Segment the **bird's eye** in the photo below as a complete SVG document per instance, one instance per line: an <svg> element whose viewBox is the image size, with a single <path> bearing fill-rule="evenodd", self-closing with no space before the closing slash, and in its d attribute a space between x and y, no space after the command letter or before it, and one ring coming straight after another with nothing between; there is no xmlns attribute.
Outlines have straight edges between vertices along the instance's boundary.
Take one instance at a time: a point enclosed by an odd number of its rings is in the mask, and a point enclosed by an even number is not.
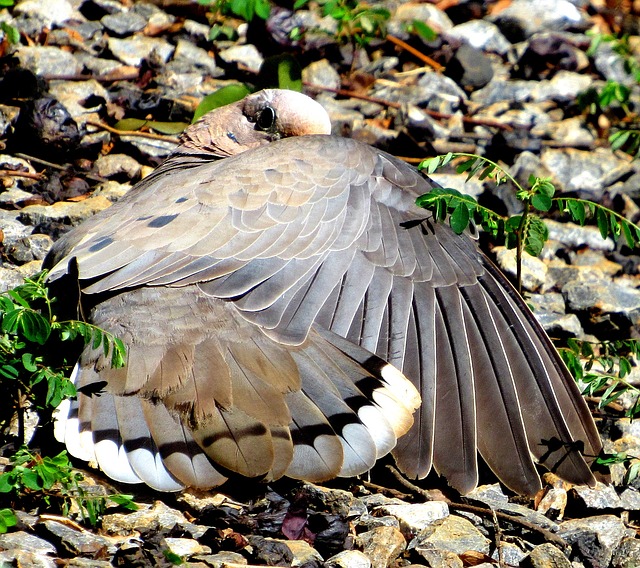
<svg viewBox="0 0 640 568"><path fill-rule="evenodd" d="M274 128L276 120L276 114L275 110L271 107L267 106L261 111L256 123L257 128L261 130L268 131L272 130Z"/></svg>

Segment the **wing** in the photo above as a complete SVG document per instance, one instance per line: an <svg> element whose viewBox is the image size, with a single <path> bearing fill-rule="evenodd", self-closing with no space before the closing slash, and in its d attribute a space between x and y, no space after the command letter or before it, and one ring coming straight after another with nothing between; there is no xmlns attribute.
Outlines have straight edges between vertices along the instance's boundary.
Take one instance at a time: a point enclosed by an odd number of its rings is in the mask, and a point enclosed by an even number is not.
<svg viewBox="0 0 640 568"><path fill-rule="evenodd" d="M398 370L409 378L423 397L412 427L394 450L400 467L412 477L425 477L432 466L460 491L467 492L477 485L477 451L506 485L521 493L532 494L541 486L534 459L574 483L594 483L582 454L597 455L601 442L575 384L540 327L511 287L470 239L430 220L414 199L432 188L431 183L406 164L366 145L338 137L310 136L283 140L222 161L177 154L130 195L56 245L51 280L62 279L73 257L77 262L83 294L96 324L131 335L132 350L127 375L108 379L115 396L135 394L145 400L160 401L183 429L183 445L195 443L221 469L252 475L292 474L311 479L363 471L392 444L391 438L410 426L396 400L409 393ZM386 383L378 397L388 397L386 409L398 416L379 442L364 441L372 432L355 426L348 390L358 377ZM132 319L125 330L117 328L137 300L149 309L152 295L160 313L151 331ZM170 370L159 384L149 361L186 360L184 371ZM250 388L265 402L259 415L250 415L251 396L242 405L234 395ZM167 355L179 336L188 349L201 342L208 355ZM199 367L226 369L224 379L185 378ZM311 453L319 475L313 478L302 465ZM353 426L353 435L329 418L338 414ZM352 456L343 464L330 463L330 455ZM362 387L353 400L376 398ZM258 353L264 365L252 369L249 361ZM250 448L265 448L246 463ZM206 327L205 339L188 336ZM153 350L143 340L156 333ZM335 452L336 430L343 453ZM283 369L273 361L289 361Z"/></svg>

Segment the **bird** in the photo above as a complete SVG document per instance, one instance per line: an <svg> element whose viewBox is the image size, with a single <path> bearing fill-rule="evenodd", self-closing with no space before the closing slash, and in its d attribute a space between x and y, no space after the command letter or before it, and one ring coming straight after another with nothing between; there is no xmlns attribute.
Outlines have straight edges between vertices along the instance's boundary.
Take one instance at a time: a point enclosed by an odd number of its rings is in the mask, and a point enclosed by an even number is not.
<svg viewBox="0 0 640 568"><path fill-rule="evenodd" d="M404 475L419 480L434 470L462 495L471 492L479 483L479 460L483 460L504 485L518 494L533 495L542 488L539 465L573 484L595 485L591 466L602 445L590 411L552 343L519 294L468 233L458 234L416 204L416 199L438 185L412 166L368 144L331 134L331 120L321 105L304 94L269 88L210 112L186 129L176 150L152 173L111 206L58 239L45 261L49 285L71 312L122 339L128 349L125 367L113 368L101 346L86 345L71 375L79 394L59 407L54 433L74 457L96 463L110 478L127 483L144 483L160 491L217 487L233 476L270 482L284 476L314 482L362 474L390 452Z"/></svg>

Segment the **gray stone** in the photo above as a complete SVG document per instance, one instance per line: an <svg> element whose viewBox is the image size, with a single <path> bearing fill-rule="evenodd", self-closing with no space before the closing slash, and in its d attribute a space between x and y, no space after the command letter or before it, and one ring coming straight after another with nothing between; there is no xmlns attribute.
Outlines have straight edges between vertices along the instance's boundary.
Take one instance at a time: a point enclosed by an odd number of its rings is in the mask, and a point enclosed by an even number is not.
<svg viewBox="0 0 640 568"><path fill-rule="evenodd" d="M140 177L142 167L134 158L125 154L109 154L101 156L95 161L94 166L96 172L100 177L110 178L123 175L132 180L136 179Z"/></svg>
<svg viewBox="0 0 640 568"><path fill-rule="evenodd" d="M36 16L45 25L50 28L55 25L58 26L71 19L84 19L83 17L68 0L47 0L47 2L42 2L42 0L23 0L15 5L12 12L16 15Z"/></svg>
<svg viewBox="0 0 640 568"><path fill-rule="evenodd" d="M102 108L102 102L93 107L87 107L86 102L90 97L94 96L105 101L109 101L109 94L100 82L92 79L85 81L53 81L50 87L50 92L67 110L79 125L85 124L87 120L98 121L101 119L99 113ZM96 127L88 127L95 130Z"/></svg>
<svg viewBox="0 0 640 568"><path fill-rule="evenodd" d="M520 547L513 543L501 541L500 544L500 551L494 550L491 556L492 559L499 562L501 559L505 566L520 566L522 561L528 556Z"/></svg>
<svg viewBox="0 0 640 568"><path fill-rule="evenodd" d="M32 277L42 270L42 261L32 261L18 267L9 265L4 267L0 266L0 294L24 283L24 279L28 277Z"/></svg>
<svg viewBox="0 0 640 568"><path fill-rule="evenodd" d="M465 568L463 562L458 555L449 551L424 548L420 551L420 555L425 559L429 568ZM423 568L420 564L416 566Z"/></svg>
<svg viewBox="0 0 640 568"><path fill-rule="evenodd" d="M6 247L6 253L12 260L18 264L23 264L35 260L43 260L46 255L53 245L53 241L48 235L36 234L32 234L21 239Z"/></svg>
<svg viewBox="0 0 640 568"><path fill-rule="evenodd" d="M586 17L574 4L567 0L515 0L491 18L506 36L512 41L519 41L541 31L547 32L552 31L562 31L570 28L588 26L588 21Z"/></svg>
<svg viewBox="0 0 640 568"><path fill-rule="evenodd" d="M613 555L611 564L612 568L637 568L640 564L640 542L637 538L627 537L622 540L616 549Z"/></svg>
<svg viewBox="0 0 640 568"><path fill-rule="evenodd" d="M624 489L620 495L620 500L622 509L629 511L640 511L640 494L635 488L628 488Z"/></svg>
<svg viewBox="0 0 640 568"><path fill-rule="evenodd" d="M603 41L599 45L593 58L595 67L598 71L606 80L618 82L631 88L637 85L637 80L627 71L624 58L613 50L611 43Z"/></svg>
<svg viewBox="0 0 640 568"><path fill-rule="evenodd" d="M581 501L583 505L589 509L617 509L621 508L622 504L621 500L613 487L599 482L594 489L586 486L577 486L572 489L572 493Z"/></svg>
<svg viewBox="0 0 640 568"><path fill-rule="evenodd" d="M576 248L586 246L594 250L607 251L611 251L616 247L611 239L602 239L599 230L593 226L582 226L570 222L562 223L550 220L544 220L549 232L549 240L557 241L569 248Z"/></svg>
<svg viewBox="0 0 640 568"><path fill-rule="evenodd" d="M378 527L384 526L399 529L400 524L397 518L389 515L379 516L372 516L367 513L360 516L357 520L357 527L366 531L370 531Z"/></svg>
<svg viewBox="0 0 640 568"><path fill-rule="evenodd" d="M422 22L439 32L445 32L453 29L453 24L445 12L434 5L425 3L401 2L393 15L390 25L390 29L400 28L403 23L410 22L417 20Z"/></svg>
<svg viewBox="0 0 640 568"><path fill-rule="evenodd" d="M504 36L496 25L486 20L475 19L456 25L446 33L446 35L461 40L478 49L499 54L504 56L511 49L512 45Z"/></svg>
<svg viewBox="0 0 640 568"><path fill-rule="evenodd" d="M302 74L302 78L305 83L313 85L318 85L326 88L335 89L339 89L341 85L341 79L339 74L327 59L321 59L321 60L313 62L303 69Z"/></svg>
<svg viewBox="0 0 640 568"><path fill-rule="evenodd" d="M223 568L228 565L245 565L248 563L245 557L238 553L227 551L223 551L212 555L198 555L192 559L206 563L207 566L211 568Z"/></svg>
<svg viewBox="0 0 640 568"><path fill-rule="evenodd" d="M307 542L303 540L286 540L266 539L274 541L281 542L291 551L293 557L291 563L291 567L303 566L310 563L320 563L324 562L323 557Z"/></svg>
<svg viewBox="0 0 640 568"><path fill-rule="evenodd" d="M459 555L469 551L475 551L485 555L489 555L491 541L482 534L468 519L455 515L451 515L420 532L409 545L409 548L414 548L420 555L422 550L427 549L446 550Z"/></svg>
<svg viewBox="0 0 640 568"><path fill-rule="evenodd" d="M521 565L528 568L572 568L572 564L568 558L557 548L553 545L549 543L544 543L535 547Z"/></svg>
<svg viewBox="0 0 640 568"><path fill-rule="evenodd" d="M613 553L625 537L631 537L635 535L633 530L626 528L622 520L612 515L604 515L566 521L561 524L557 534L571 545L574 553L578 558L583 557L588 558L593 566L608 566L612 558Z"/></svg>
<svg viewBox="0 0 640 568"><path fill-rule="evenodd" d="M545 80L537 82L535 87L532 92L532 100L540 102L545 101L554 101L558 103L573 103L578 95L589 88L594 80L590 77L579 73L562 70L556 73L551 80Z"/></svg>
<svg viewBox="0 0 640 568"><path fill-rule="evenodd" d="M594 144L596 138L595 134L585 123L583 117L573 117L568 119L560 121L548 122L544 124L536 125L531 129L533 135L551 139L563 145L575 147L586 147L591 148Z"/></svg>
<svg viewBox="0 0 640 568"><path fill-rule="evenodd" d="M324 565L327 568L371 568L371 562L367 556L362 552L355 550L345 550L327 559Z"/></svg>
<svg viewBox="0 0 640 568"><path fill-rule="evenodd" d="M22 551L42 555L57 554L57 550L51 543L44 539L23 531L18 531L9 533L0 534L0 548L7 550L18 549Z"/></svg>
<svg viewBox="0 0 640 568"><path fill-rule="evenodd" d="M56 47L44 46L20 46L17 51L16 54L22 66L30 70L36 75L64 76L69 75L75 75L81 73L81 66L78 60L70 53Z"/></svg>
<svg viewBox="0 0 640 568"><path fill-rule="evenodd" d="M130 135L124 135L119 137L122 142L130 143L143 153L155 157L166 157L177 147L178 143L165 140L155 139Z"/></svg>
<svg viewBox="0 0 640 568"><path fill-rule="evenodd" d="M592 152L578 150L570 148L562 149L546 148L541 155L542 164L552 173L553 181L560 192L577 192L580 197L600 201L605 189L634 170L629 163L618 158L609 149L599 148Z"/></svg>
<svg viewBox="0 0 640 568"><path fill-rule="evenodd" d="M546 263L539 258L532 256L525 252L521 258L521 270L522 284L523 288L529 291L537 291L545 284L548 268ZM517 272L516 250L501 246L493 248L497 262L502 270L515 277Z"/></svg>
<svg viewBox="0 0 640 568"><path fill-rule="evenodd" d="M200 544L197 540L188 538L177 538L165 537L163 541L167 548L167 549L184 559L197 555L206 555L211 553L210 547Z"/></svg>
<svg viewBox="0 0 640 568"><path fill-rule="evenodd" d="M17 566L27 568L57 568L58 564L54 559L44 556L45 555L18 549L13 549L11 550L0 551L0 566L3 568L7 568Z"/></svg>
<svg viewBox="0 0 640 568"><path fill-rule="evenodd" d="M378 511L384 514L390 515L398 519L400 524L400 528L405 537L410 538L439 520L446 518L449 514L449 509L447 503L440 501L429 501L429 502L417 504L385 505L380 507Z"/></svg>
<svg viewBox="0 0 640 568"><path fill-rule="evenodd" d="M227 63L234 63L239 64L256 73L259 71L264 59L254 44L246 44L244 45L235 45L219 52L219 57Z"/></svg>
<svg viewBox="0 0 640 568"><path fill-rule="evenodd" d="M217 67L215 60L205 49L198 47L189 41L183 39L179 39L173 56L173 61L185 61L193 65L196 70L203 71L212 76L216 76L220 75L222 70Z"/></svg>
<svg viewBox="0 0 640 568"><path fill-rule="evenodd" d="M483 106L488 106L500 101L512 101L520 103L528 101L534 100L534 90L536 87L535 83L523 80L507 80L503 78L494 77L484 88L474 91L471 95L471 100Z"/></svg>
<svg viewBox="0 0 640 568"><path fill-rule="evenodd" d="M372 568L386 568L392 565L397 558L403 553L406 548L406 542L404 537L398 529L388 526L380 526L360 534L356 539L357 545L371 561Z"/></svg>
<svg viewBox="0 0 640 568"><path fill-rule="evenodd" d="M50 206L40 205L33 205L25 207L20 211L19 220L32 225L37 225L44 222L55 221L71 224L73 226L77 225L94 214L110 206L111 202L103 196L92 197L78 202L57 202Z"/></svg>
<svg viewBox="0 0 640 568"><path fill-rule="evenodd" d="M114 55L122 62L135 67L139 67L143 60L155 60L165 63L170 59L174 52L174 48L170 43L163 39L137 35L130 38L123 39L113 38L109 38L108 43L109 48Z"/></svg>
<svg viewBox="0 0 640 568"><path fill-rule="evenodd" d="M153 506L141 504L136 512L125 514L117 513L104 516L102 526L105 533L112 535L127 535L139 529L160 528L167 530L176 527L191 534L196 539L206 532L206 527L193 524L188 521L182 513L169 507L160 501L155 501Z"/></svg>
<svg viewBox="0 0 640 568"><path fill-rule="evenodd" d="M553 336L555 334L565 334L575 337L584 337L584 331L578 317L574 314L565 314L565 302L562 294L546 292L542 294L531 294L527 296L527 303L533 307L533 312L536 318L541 324L547 333ZM549 282L545 282L546 287Z"/></svg>
<svg viewBox="0 0 640 568"><path fill-rule="evenodd" d="M640 325L640 290L628 287L603 279L604 280L586 282L578 281L572 281L566 284L563 290L566 297L569 308L574 311L596 311L607 314L612 313L624 315L632 326Z"/></svg>
<svg viewBox="0 0 640 568"><path fill-rule="evenodd" d="M120 36L129 36L136 32L144 29L147 24L146 20L143 16L132 11L126 12L119 12L112 14L107 14L100 20L103 26L112 32Z"/></svg>
<svg viewBox="0 0 640 568"><path fill-rule="evenodd" d="M59 522L50 520L44 522L44 526L52 538L59 543L58 546L61 554L65 551L65 555L71 555L75 556L79 555L93 558L104 557L111 543L108 539L88 531L79 531Z"/></svg>

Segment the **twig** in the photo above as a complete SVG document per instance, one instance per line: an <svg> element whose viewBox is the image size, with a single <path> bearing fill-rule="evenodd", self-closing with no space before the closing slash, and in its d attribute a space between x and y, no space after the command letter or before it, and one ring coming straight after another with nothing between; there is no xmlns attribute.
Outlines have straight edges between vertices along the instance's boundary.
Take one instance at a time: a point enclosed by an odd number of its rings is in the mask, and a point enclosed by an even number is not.
<svg viewBox="0 0 640 568"><path fill-rule="evenodd" d="M22 153L16 153L15 156L30 162L34 162L59 171L67 171L69 168L68 164L65 166ZM98 182L102 183L108 180L104 178L93 174L83 172L82 177Z"/></svg>
<svg viewBox="0 0 640 568"><path fill-rule="evenodd" d="M569 546L566 541L554 533L544 528L534 524L522 518L489 508L480 507L461 503L456 503L444 497L444 501L452 510L459 511L468 512L483 516L495 517L521 526L527 529L540 534L548 541L553 543L565 549ZM428 492L412 483L402 476L398 470L391 466L387 466L396 479L403 485L412 491L428 500L432 500Z"/></svg>
<svg viewBox="0 0 640 568"><path fill-rule="evenodd" d="M0 176L18 177L22 177L36 180L40 180L44 179L45 175L38 173L24 172L4 169L0 169Z"/></svg>
<svg viewBox="0 0 640 568"><path fill-rule="evenodd" d="M373 490L381 493L386 494L399 499L405 500L412 496L401 492L391 488L386 487L367 481L362 480L362 483L365 488Z"/></svg>
<svg viewBox="0 0 640 568"><path fill-rule="evenodd" d="M402 40L392 35L386 34L386 39L397 46L406 51L410 53L440 73L444 70L444 66L434 60L413 47Z"/></svg>
<svg viewBox="0 0 640 568"><path fill-rule="evenodd" d="M70 519L59 515L49 514L40 514L38 518L39 522L48 521L53 521L67 526L77 531L84 533L89 533L89 531L77 523Z"/></svg>
<svg viewBox="0 0 640 568"><path fill-rule="evenodd" d="M157 140L179 144L179 139L176 137L166 136L148 132L133 131L127 130L119 130L101 122L93 121L87 121L86 123L103 129L111 133L121 136L135 136Z"/></svg>

